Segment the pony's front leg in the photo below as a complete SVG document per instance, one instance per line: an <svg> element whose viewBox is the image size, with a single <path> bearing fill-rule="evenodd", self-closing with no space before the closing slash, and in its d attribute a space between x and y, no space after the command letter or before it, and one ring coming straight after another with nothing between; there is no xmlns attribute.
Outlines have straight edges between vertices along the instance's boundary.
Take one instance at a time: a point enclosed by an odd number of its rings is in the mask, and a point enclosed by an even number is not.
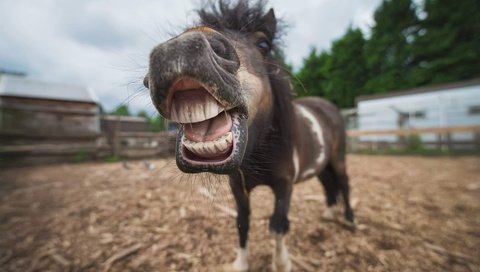
<svg viewBox="0 0 480 272"><path fill-rule="evenodd" d="M272 270L278 272L287 272L291 271L291 262L285 242L286 235L289 229L289 225L288 214L293 185L292 183L286 180L278 180L272 187L275 197L275 205L273 214L270 220L270 231L274 239L275 244L273 252L272 265Z"/></svg>
<svg viewBox="0 0 480 272"><path fill-rule="evenodd" d="M248 253L247 244L249 225L250 206L249 201L249 193L245 187L245 182L240 174L238 175L232 175L230 178L230 186L236 202L237 208L237 216L236 225L238 230L239 240L239 247L236 253L236 258L232 264L228 264L224 266L224 271L233 271L237 272L242 271L248 271Z"/></svg>

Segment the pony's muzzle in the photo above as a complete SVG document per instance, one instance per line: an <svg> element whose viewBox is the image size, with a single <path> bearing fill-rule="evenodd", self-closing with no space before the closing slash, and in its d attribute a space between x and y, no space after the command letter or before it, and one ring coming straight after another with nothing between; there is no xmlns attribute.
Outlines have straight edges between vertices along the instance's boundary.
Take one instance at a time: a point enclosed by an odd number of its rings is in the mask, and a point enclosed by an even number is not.
<svg viewBox="0 0 480 272"><path fill-rule="evenodd" d="M190 30L158 46L151 51L149 72L144 83L150 90L153 103L159 112L169 120L180 124L176 150L177 164L183 172L202 172L209 171L217 173L227 173L239 167L245 150L247 130L245 120L248 115L241 91L241 85L237 75L240 63L235 47L221 34L215 31Z"/></svg>
<svg viewBox="0 0 480 272"><path fill-rule="evenodd" d="M150 89L152 99L156 107L162 115L168 118L170 117L170 104L172 92L171 87L178 79L184 77L193 79L201 83L212 96L226 107L238 106L239 98L237 93L240 84L236 78L236 73L240 66L240 62L234 46L222 34L215 32L210 32L206 33L198 31L191 31L183 34L164 43L159 45L152 50L150 57L149 71L144 81L144 85Z"/></svg>

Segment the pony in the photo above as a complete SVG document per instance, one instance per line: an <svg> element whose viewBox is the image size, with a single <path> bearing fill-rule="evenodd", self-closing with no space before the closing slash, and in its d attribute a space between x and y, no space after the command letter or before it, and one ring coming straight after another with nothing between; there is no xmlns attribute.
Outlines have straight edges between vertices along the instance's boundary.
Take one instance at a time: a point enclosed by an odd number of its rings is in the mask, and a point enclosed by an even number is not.
<svg viewBox="0 0 480 272"><path fill-rule="evenodd" d="M234 2L219 0L218 3L211 3L196 11L200 19L194 26L186 28L184 32L154 47L150 54L148 71L144 80L145 87L149 89L152 101L159 113L167 119L180 124L175 149L176 165L185 173L207 172L226 175L237 206L237 224L239 244L235 260L223 268L228 271L248 271L248 252L247 245L249 226L250 205L249 200L250 193L256 186L265 185L271 188L275 197L274 210L269 222L269 229L275 241L271 268L276 271L291 271L291 262L285 240L289 227L288 213L294 184L316 176L324 186L328 206L322 217L333 219L333 208L340 194L343 198L345 220L354 225L354 214L349 203L349 181L345 162L346 135L342 118L337 108L329 102L319 97L305 97L293 99L293 90L288 74L277 61L280 26L272 9L266 10L266 2L260 1L255 3L245 0Z"/></svg>

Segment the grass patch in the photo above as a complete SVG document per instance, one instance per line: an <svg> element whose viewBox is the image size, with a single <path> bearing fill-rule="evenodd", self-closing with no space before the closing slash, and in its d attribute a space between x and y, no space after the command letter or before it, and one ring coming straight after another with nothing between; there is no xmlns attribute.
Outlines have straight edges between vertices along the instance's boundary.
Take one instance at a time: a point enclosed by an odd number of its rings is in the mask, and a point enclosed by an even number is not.
<svg viewBox="0 0 480 272"><path fill-rule="evenodd" d="M120 158L118 156L112 155L110 155L106 157L102 160L105 162L112 163L120 161Z"/></svg>
<svg viewBox="0 0 480 272"><path fill-rule="evenodd" d="M378 155L409 155L432 156L446 156L450 155L459 154L458 152L452 152L447 150L429 149L424 148L420 149L416 149L414 150L408 149L393 149L371 150L361 150L353 152L351 152L355 154Z"/></svg>
<svg viewBox="0 0 480 272"><path fill-rule="evenodd" d="M74 157L74 162L78 162L77 163L81 162L85 162L88 158L89 157L88 154L87 150L84 148L80 148L77 152Z"/></svg>
<svg viewBox="0 0 480 272"><path fill-rule="evenodd" d="M431 156L440 156L463 155L479 155L478 150L449 150L434 148L428 148L422 145L420 136L416 135L407 137L407 145L403 148L389 148L377 149L375 150L371 149L359 150L351 152L355 154L378 155L408 155Z"/></svg>

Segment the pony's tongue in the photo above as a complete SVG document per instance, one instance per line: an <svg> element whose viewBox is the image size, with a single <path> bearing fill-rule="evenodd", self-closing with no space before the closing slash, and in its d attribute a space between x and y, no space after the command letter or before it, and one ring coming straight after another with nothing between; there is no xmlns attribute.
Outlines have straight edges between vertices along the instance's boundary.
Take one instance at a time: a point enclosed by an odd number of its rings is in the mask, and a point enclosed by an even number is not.
<svg viewBox="0 0 480 272"><path fill-rule="evenodd" d="M203 142L212 141L226 134L231 130L232 124L232 120L230 116L227 112L222 112L215 117L201 122L194 123L188 124L184 124L184 134L186 138L192 141L197 142Z"/></svg>

